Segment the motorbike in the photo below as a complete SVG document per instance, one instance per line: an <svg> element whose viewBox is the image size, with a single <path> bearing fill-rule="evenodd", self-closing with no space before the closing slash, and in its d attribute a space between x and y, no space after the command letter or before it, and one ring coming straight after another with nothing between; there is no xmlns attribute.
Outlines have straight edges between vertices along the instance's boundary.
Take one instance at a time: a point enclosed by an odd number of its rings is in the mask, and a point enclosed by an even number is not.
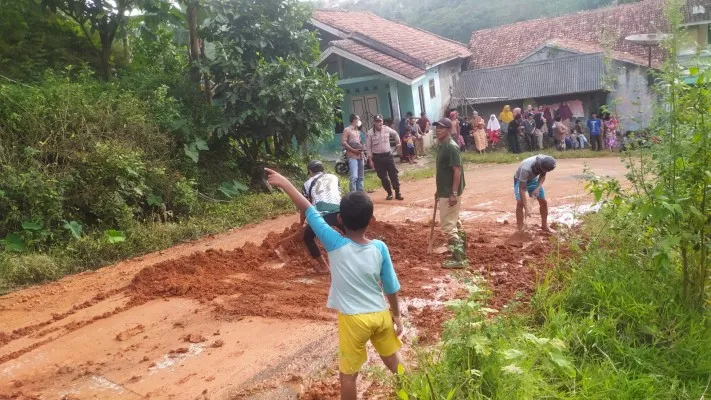
<svg viewBox="0 0 711 400"><path fill-rule="evenodd" d="M336 161L335 166L335 170L337 174L345 176L349 175L350 171L347 154L346 150L344 149L341 154L341 157ZM364 151L364 170L366 171L371 170L369 163L368 153Z"/></svg>

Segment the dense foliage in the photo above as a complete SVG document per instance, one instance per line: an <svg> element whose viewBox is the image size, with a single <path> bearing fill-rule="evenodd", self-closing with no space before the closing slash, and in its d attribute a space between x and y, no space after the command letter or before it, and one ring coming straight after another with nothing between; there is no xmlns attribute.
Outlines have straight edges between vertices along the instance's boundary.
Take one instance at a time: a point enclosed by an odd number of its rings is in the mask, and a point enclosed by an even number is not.
<svg viewBox="0 0 711 400"><path fill-rule="evenodd" d="M92 255L103 262L115 259L106 249L125 245L141 252L155 247L152 243L136 243L144 225L196 224L188 219L195 217L212 220L205 203L236 201L252 189L261 189L262 166L287 166L300 174L301 146L328 136L333 129L333 108L341 100L335 79L312 64L319 56L317 37L305 28L311 9L298 0L215 0L205 1L123 0L113 2L81 0L1 0L0 43L0 242L5 252L0 257L0 286L55 277L75 258L79 267L95 267L102 262L85 260ZM46 260L46 273L17 274L11 271L38 264L27 257ZM219 229L200 226L200 230L180 230L169 243ZM81 243L93 243L90 250L75 250ZM75 249L61 254L58 249Z"/></svg>

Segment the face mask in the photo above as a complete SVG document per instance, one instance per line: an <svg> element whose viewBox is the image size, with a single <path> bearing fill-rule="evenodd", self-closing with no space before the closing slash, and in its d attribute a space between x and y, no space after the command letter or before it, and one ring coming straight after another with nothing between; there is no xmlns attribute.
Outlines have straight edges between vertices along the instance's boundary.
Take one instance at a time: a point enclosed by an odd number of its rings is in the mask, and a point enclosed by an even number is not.
<svg viewBox="0 0 711 400"><path fill-rule="evenodd" d="M362 121L358 120L356 124L358 126L356 127L361 127L362 123Z"/></svg>

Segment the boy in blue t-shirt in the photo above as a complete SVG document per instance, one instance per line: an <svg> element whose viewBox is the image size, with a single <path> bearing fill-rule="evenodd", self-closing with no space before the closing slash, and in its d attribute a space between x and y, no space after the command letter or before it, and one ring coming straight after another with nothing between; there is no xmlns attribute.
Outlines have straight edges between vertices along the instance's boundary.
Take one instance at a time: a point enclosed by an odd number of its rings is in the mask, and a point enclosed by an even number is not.
<svg viewBox="0 0 711 400"><path fill-rule="evenodd" d="M386 366L395 374L402 362L398 351L402 345L398 337L403 331L397 293L400 287L387 246L381 240L369 240L364 236L373 214L373 203L364 192L351 192L341 199L338 220L345 228L345 236L341 235L327 224L316 208L284 177L271 169L266 169L269 184L284 190L300 211L304 212L309 225L323 244L328 253L331 275L331 282L327 306L338 311L339 359L341 398L355 400L357 396L356 382L360 369L367 359L365 345L370 340ZM389 311L383 293L390 304Z"/></svg>
<svg viewBox="0 0 711 400"><path fill-rule="evenodd" d="M587 127L589 131L592 150L601 151L602 149L602 122L597 116L595 112L591 113L591 118L587 122Z"/></svg>

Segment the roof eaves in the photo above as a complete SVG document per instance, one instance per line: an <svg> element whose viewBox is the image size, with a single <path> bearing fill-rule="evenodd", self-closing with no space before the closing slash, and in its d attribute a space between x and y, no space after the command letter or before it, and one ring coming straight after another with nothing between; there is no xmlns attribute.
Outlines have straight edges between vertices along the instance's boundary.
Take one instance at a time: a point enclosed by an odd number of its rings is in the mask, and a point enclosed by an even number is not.
<svg viewBox="0 0 711 400"><path fill-rule="evenodd" d="M410 78L384 67L366 59L335 46L331 46L327 50L323 52L320 58L316 63L316 65L321 65L330 56L335 54L359 64L367 68L403 83L409 85L421 79L425 75L418 76L414 78Z"/></svg>
<svg viewBox="0 0 711 400"><path fill-rule="evenodd" d="M425 69L428 69L433 68L446 63L459 59L465 59L469 57L470 56L453 56L453 57L441 60L436 62L432 64L425 65Z"/></svg>
<svg viewBox="0 0 711 400"><path fill-rule="evenodd" d="M332 26L313 17L310 17L310 24L319 29L323 30L336 36L342 38L346 38L348 35L348 33L340 30Z"/></svg>

